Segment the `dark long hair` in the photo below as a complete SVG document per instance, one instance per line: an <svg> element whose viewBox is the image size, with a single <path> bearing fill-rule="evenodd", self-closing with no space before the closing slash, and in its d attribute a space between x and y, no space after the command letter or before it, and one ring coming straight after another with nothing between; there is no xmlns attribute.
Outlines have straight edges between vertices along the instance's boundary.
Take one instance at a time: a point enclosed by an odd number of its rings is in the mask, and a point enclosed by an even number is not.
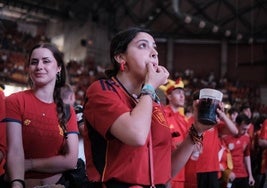
<svg viewBox="0 0 267 188"><path fill-rule="evenodd" d="M138 33L143 32L151 34L150 31L147 30L143 28L133 27L132 27L118 33L112 38L110 46L110 52L111 68L106 70L105 72L106 76L110 78L110 77L115 76L118 72L120 68L120 64L115 60L114 56L115 56L121 53L125 53L127 49L129 43L135 38Z"/></svg>
<svg viewBox="0 0 267 188"><path fill-rule="evenodd" d="M53 94L53 97L56 104L56 108L58 119L58 121L62 129L63 129L64 135L66 134L66 124L67 118L65 117L66 115L64 110L64 106L63 101L60 94L61 87L62 87L66 84L67 76L65 65L63 58L63 55L55 45L50 43L41 43L36 45L30 50L30 51L27 64L26 66L29 67L30 63L30 59L33 51L38 48L45 48L51 51L53 55L57 62L57 65L62 68L61 69L60 74L57 75L57 77ZM29 82L31 86L32 81L30 78Z"/></svg>

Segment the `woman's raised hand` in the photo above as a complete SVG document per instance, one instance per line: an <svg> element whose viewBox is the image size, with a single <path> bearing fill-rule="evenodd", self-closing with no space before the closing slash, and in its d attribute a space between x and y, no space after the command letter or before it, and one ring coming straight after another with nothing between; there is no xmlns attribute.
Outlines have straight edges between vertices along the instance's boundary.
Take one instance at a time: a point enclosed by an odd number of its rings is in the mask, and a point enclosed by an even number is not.
<svg viewBox="0 0 267 188"><path fill-rule="evenodd" d="M169 76L169 72L168 71L165 67L161 66L155 66L151 63L149 63L146 65L147 69L147 73L145 81L145 84L151 84L155 89L159 87L161 85L166 83Z"/></svg>

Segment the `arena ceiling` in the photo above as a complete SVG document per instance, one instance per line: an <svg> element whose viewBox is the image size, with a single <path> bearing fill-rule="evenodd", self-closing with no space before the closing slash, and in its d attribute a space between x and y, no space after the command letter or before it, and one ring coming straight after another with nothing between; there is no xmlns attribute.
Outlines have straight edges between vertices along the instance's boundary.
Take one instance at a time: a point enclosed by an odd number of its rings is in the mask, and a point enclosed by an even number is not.
<svg viewBox="0 0 267 188"><path fill-rule="evenodd" d="M90 20L100 25L106 26L109 32L113 33L129 26L141 26L152 30L157 37L165 38L170 37L177 39L183 39L228 40L248 42L261 42L266 43L267 39L267 0L0 0L0 19L10 19L39 24L45 24L52 21L55 22L65 20L73 20L79 22L84 23Z"/></svg>

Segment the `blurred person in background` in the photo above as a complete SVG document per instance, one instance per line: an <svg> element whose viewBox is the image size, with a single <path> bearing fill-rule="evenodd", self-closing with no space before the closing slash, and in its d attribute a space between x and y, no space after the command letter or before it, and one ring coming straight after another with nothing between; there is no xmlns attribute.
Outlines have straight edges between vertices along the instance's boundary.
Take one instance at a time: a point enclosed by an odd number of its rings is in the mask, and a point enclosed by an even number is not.
<svg viewBox="0 0 267 188"><path fill-rule="evenodd" d="M236 107L231 107L228 111L229 116L232 121L235 122L236 122L236 117L237 117L239 113L238 109L234 108Z"/></svg>
<svg viewBox="0 0 267 188"><path fill-rule="evenodd" d="M237 135L238 131L236 126L224 111L224 109L222 106L221 111L217 110L217 115L220 120L212 128L208 130L203 133L203 146L200 152L199 156L196 160L196 165L197 185L198 188L219 188L220 184L219 180L221 176L220 162L219 159L218 154L221 148L221 144L220 137L222 133L227 132L232 135ZM223 106L223 104L224 103L219 104Z"/></svg>
<svg viewBox="0 0 267 188"><path fill-rule="evenodd" d="M79 130L79 153L78 157L82 159L85 163L84 149L83 140L84 128L83 111L83 107L80 105L76 105L75 101L76 101L75 93L71 85L69 84L65 84L61 89L61 97L64 103L68 105L73 106L76 114L76 117Z"/></svg>
<svg viewBox="0 0 267 188"><path fill-rule="evenodd" d="M259 185L259 188L266 188L267 186L267 178L266 180L267 174L266 176L267 172L267 121L266 117L265 117L262 123L262 126L261 126L259 135L258 144L261 147L262 151L261 161L260 172L261 176L260 178L260 182L255 185Z"/></svg>
<svg viewBox="0 0 267 188"><path fill-rule="evenodd" d="M9 186L8 185L7 181L5 181L5 175L6 169L5 171L6 159L7 150L6 139L6 124L3 122L1 121L4 119L5 115L5 96L3 91L5 88L4 84L0 83L0 186L1 188L5 188Z"/></svg>
<svg viewBox="0 0 267 188"><path fill-rule="evenodd" d="M249 188L249 186L253 186L255 183L255 181L253 177L251 165L250 151L250 147L251 141L248 132L250 124L250 118L246 115L242 113L241 113L237 116L236 121L236 125L238 129L238 133L236 136L230 135L223 135L222 138L226 146L230 151L232 156L233 164L233 168L229 175L229 179L232 183L232 188Z"/></svg>
<svg viewBox="0 0 267 188"><path fill-rule="evenodd" d="M162 91L163 90L166 97L166 106L164 106L164 111L168 125L170 129L170 131L172 138L172 147L174 151L178 146L184 140L191 125L184 113L185 103L184 83L183 82L181 78L177 78L179 79L175 80L168 79L168 81L166 84L159 87ZM183 167L176 176L172 178L171 183L171 187L174 188L184 188L185 180L185 168Z"/></svg>

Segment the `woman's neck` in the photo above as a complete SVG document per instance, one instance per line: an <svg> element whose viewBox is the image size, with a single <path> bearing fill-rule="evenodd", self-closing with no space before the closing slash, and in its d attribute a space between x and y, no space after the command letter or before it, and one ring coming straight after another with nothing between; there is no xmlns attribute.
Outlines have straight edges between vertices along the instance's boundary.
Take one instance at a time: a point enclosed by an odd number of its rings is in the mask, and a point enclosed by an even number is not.
<svg viewBox="0 0 267 188"><path fill-rule="evenodd" d="M35 87L32 89L35 96L40 100L46 103L52 103L54 102L53 93L54 95L54 90L53 88L43 87Z"/></svg>
<svg viewBox="0 0 267 188"><path fill-rule="evenodd" d="M170 106L173 112L178 112L183 115L184 115L184 107L178 106L180 107L175 106L170 104Z"/></svg>
<svg viewBox="0 0 267 188"><path fill-rule="evenodd" d="M128 75L117 74L116 77L118 80L130 94L136 94L136 95L140 93L142 85L142 82L139 81L128 76Z"/></svg>

